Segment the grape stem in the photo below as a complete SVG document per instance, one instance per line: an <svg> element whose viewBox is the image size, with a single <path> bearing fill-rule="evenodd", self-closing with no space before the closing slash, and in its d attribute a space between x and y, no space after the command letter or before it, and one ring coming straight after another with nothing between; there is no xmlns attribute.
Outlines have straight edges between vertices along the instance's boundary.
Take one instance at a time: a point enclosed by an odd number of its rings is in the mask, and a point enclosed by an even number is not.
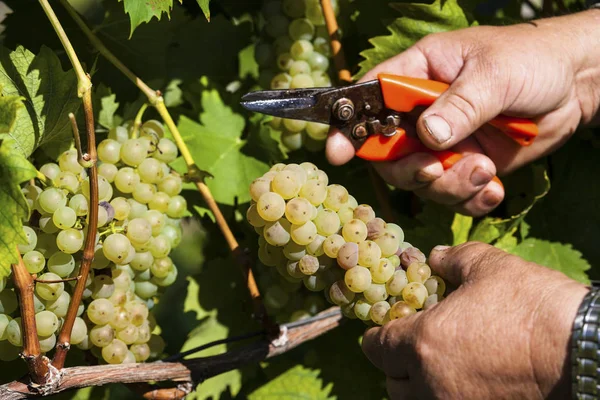
<svg viewBox="0 0 600 400"><path fill-rule="evenodd" d="M89 220L88 228L84 246L79 274L71 299L57 342L55 354L52 361L52 366L59 370L63 368L70 345L71 332L77 315L94 255L96 240L98 217L98 177L96 165L97 158L96 145L92 100L92 83L90 77L84 70L71 43L48 1L49 0L38 0L61 42L77 75L78 83L78 96L82 99L87 137L87 152L83 154L76 121L73 115L69 115L71 122L78 153L79 162L83 167L88 169L90 187Z"/></svg>
<svg viewBox="0 0 600 400"><path fill-rule="evenodd" d="M12 265L13 279L19 295L19 308L21 313L23 332L23 350L21 354L28 367L30 377L33 382L39 385L45 384L48 373L48 365L49 361L46 357L41 355L41 350L39 340L37 334L37 328L35 318L34 289L34 282L33 278L29 273L18 250L18 263Z"/></svg>
<svg viewBox="0 0 600 400"><path fill-rule="evenodd" d="M140 126L141 128L142 122L142 118L144 113L149 105L148 103L144 103L140 108L135 117L130 137L134 139L138 137Z"/></svg>
<svg viewBox="0 0 600 400"><path fill-rule="evenodd" d="M38 283L48 284L61 283L77 280L78 280L82 277L79 275L75 277L66 278L57 280L46 280L34 279L35 282Z"/></svg>
<svg viewBox="0 0 600 400"><path fill-rule="evenodd" d="M338 73L338 81L341 83L352 83L352 77L347 67L344 53L339 34L339 28L331 0L321 0L321 5L329 36L330 44L335 67Z"/></svg>
<svg viewBox="0 0 600 400"><path fill-rule="evenodd" d="M100 54L110 62L130 80L147 96L149 104L154 106L171 133L174 140L187 166L190 175L194 176L199 170L190 152L168 110L160 91L152 89L121 62L101 41L89 27L67 0L60 0L67 11ZM195 185L212 212L218 225L244 276L248 290L253 301L255 316L261 320L266 330L275 334L280 331L269 319L262 301L260 293L251 268L252 260L239 245L210 190L204 182L196 181Z"/></svg>

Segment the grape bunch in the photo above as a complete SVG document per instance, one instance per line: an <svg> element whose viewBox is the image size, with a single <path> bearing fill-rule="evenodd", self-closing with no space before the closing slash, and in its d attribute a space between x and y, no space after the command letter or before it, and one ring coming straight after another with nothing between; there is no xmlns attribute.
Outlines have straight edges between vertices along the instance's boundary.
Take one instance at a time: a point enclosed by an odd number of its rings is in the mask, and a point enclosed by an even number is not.
<svg viewBox="0 0 600 400"><path fill-rule="evenodd" d="M446 286L440 277L433 275L424 255L419 249L404 241L404 233L401 227L377 217L371 206L358 203L343 186L329 183L327 174L310 162L299 164L277 164L261 177L253 181L249 189L252 201L246 215L248 221L260 236L258 256L261 263L275 271L290 285L302 285L311 292L324 291L326 302L340 306L345 316L362 320L369 324L383 325L390 320L401 318L433 306L443 298ZM281 284L267 288L265 295L265 304L272 309L281 309L292 300Z"/></svg>
<svg viewBox="0 0 600 400"><path fill-rule="evenodd" d="M262 31L262 37L255 47L255 59L261 69L258 85L266 89L282 89L332 86L328 73L331 51L322 11L319 0L266 0L261 11L265 21ZM304 145L308 150L317 151L323 149L329 126L320 123L278 118L273 118L270 123L271 127L281 132L281 140L283 145L290 150L298 150ZM337 1L333 1L334 11L338 10Z"/></svg>
<svg viewBox="0 0 600 400"><path fill-rule="evenodd" d="M101 361L114 364L140 362L161 353L164 344L159 336L152 334L156 324L150 311L159 292L174 282L177 276L177 269L168 254L179 244L182 235L180 221L187 208L186 200L179 194L182 189L182 179L167 166L178 156L177 146L164 136L161 122L150 120L142 125L140 137L131 138L125 125L110 130L109 137L98 144L98 223L94 259L71 335L70 343L83 350L89 350ZM29 273L38 275L35 287L35 316L42 353L53 350L77 280L67 280L78 276L83 247L88 233L90 186L86 170L79 164L76 150L68 150L58 157L57 163L45 163L38 171L46 177L38 183L31 182L22 189L32 212L24 227L27 243L18 247ZM8 360L17 356L22 346L22 329L15 291L5 280L0 280L0 359Z"/></svg>

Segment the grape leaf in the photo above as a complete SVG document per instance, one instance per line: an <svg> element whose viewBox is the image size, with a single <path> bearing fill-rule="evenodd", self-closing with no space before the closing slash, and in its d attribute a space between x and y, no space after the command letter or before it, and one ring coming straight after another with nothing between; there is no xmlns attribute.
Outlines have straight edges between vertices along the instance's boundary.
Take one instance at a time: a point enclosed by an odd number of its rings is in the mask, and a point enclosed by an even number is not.
<svg viewBox="0 0 600 400"><path fill-rule="evenodd" d="M333 384L329 383L325 388L322 381L319 377L319 370L314 370L306 368L301 365L297 365L282 374L256 390L248 396L248 400L268 400L272 399L289 400L301 398L308 398L316 400L323 399L336 399L330 395Z"/></svg>
<svg viewBox="0 0 600 400"><path fill-rule="evenodd" d="M528 261L536 263L562 272L571 278L588 285L589 280L585 272L591 268L590 264L582 257L582 253L574 249L572 245L532 238L527 238L513 248L507 250L513 254L517 255Z"/></svg>
<svg viewBox="0 0 600 400"><path fill-rule="evenodd" d="M428 34L438 32L448 31L471 26L468 16L459 5L457 0L437 0L430 4L413 3L413 4L396 3L392 6L403 15L388 26L389 35L372 38L370 42L373 47L360 53L364 60L359 64L360 69L355 78L359 78L378 64L400 53L405 50L417 41Z"/></svg>
<svg viewBox="0 0 600 400"><path fill-rule="evenodd" d="M473 223L473 218L468 216L462 215L457 213L454 217L451 228L453 235L453 246L455 246L467 242L469 235L469 233Z"/></svg>
<svg viewBox="0 0 600 400"><path fill-rule="evenodd" d="M18 261L16 246L26 242L22 221L29 213L28 205L20 189L20 184L36 176L36 169L23 155L18 149L16 142L10 138L5 138L0 145L0 204L2 204L0 211L0 277L8 276L10 272L10 266ZM15 123L17 118L15 114Z"/></svg>
<svg viewBox="0 0 600 400"><path fill-rule="evenodd" d="M209 4L210 0L197 0L197 2L207 20L210 21L210 13Z"/></svg>
<svg viewBox="0 0 600 400"><path fill-rule="evenodd" d="M119 107L119 104L116 100L116 94L112 93L109 88L101 84L98 87L94 93L94 109L99 110L98 113L97 120L98 124L108 129L118 126L123 120L115 114Z"/></svg>
<svg viewBox="0 0 600 400"><path fill-rule="evenodd" d="M257 159L255 150L252 157L246 154L247 140L243 140L241 136L245 126L244 118L234 112L224 104L217 90L204 90L201 95L201 103L203 111L200 115L200 124L185 116L179 119L178 127L184 140L188 145L198 167L212 174L215 178L207 180L207 184L218 202L232 206L237 198L239 203L244 203L250 201L248 187L252 181L266 172L270 168L266 163ZM178 160L172 166L181 172L185 170L182 160ZM256 149L257 145L253 143L252 148Z"/></svg>
<svg viewBox="0 0 600 400"><path fill-rule="evenodd" d="M157 21L161 19L163 13L166 13L170 19L170 13L173 7L173 0L118 0L123 2L125 13L129 14L131 26L130 29L130 39L137 27L143 23L149 22L152 18L156 17Z"/></svg>
<svg viewBox="0 0 600 400"><path fill-rule="evenodd" d="M2 96L22 96L25 106L18 110L16 119L12 128L7 134L16 141L18 150L27 158L39 146L49 156L56 156L70 146L72 134L68 116L70 112L76 113L80 105L80 101L77 96L77 82L75 74L72 70L63 71L59 60L55 53L44 45L37 56L20 45L16 50L11 52L4 48L0 49L0 84L2 88Z"/></svg>

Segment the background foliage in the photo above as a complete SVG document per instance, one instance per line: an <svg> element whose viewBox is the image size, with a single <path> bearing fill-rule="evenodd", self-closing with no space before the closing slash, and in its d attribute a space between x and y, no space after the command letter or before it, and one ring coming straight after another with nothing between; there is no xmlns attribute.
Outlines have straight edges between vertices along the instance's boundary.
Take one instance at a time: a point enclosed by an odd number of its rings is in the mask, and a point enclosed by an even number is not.
<svg viewBox="0 0 600 400"><path fill-rule="evenodd" d="M253 44L257 31L252 18L260 9L260 1L208 0L189 1L73 0L103 41L128 66L154 87L160 88L199 166L215 176L207 182L243 246L256 255L256 235L242 219L249 201L247 186L273 163L311 161L328 172L331 182L344 184L358 201L378 208L366 164L358 159L339 169L328 166L323 155L302 150L287 154L263 119L241 110L238 99L255 85L258 69L253 59ZM409 242L427 252L436 244L458 244L468 240L485 241L529 260L560 270L581 282L598 276L600 271L589 266L600 264L600 250L596 243L600 233L600 186L593 184L600 171L597 156L598 135L592 130L581 130L559 151L505 178L507 198L493 214L479 220L455 214L440 206L422 202L410 194L392 189L390 200ZM52 29L35 0L6 1L12 12L4 18L0 59L0 214L0 235L7 244L19 242L19 220L26 209L17 187L36 173L30 162L37 165L69 145L68 111L79 112L75 77ZM250 316L251 307L240 274L199 195L191 189L185 192L193 214L187 224L184 242L172 256L180 271L178 280L157 305L157 318L170 355L216 339L256 330L258 325ZM189 398L206 399L385 398L384 378L363 357L358 343L364 328L360 321L347 321L341 328L273 360L226 373L202 383ZM522 19L522 2L453 0L414 3L380 0L340 0L340 22L348 64L357 78L378 63L402 51L428 33L456 29L478 24L506 24ZM101 140L109 128L132 118L143 101L136 88L95 52L62 8L56 5L56 12L80 57L93 72L96 119ZM131 392L117 385L64 394L56 398L91 399L130 398ZM25 373L21 361L0 364L3 383ZM10 247L0 244L0 273L5 276L13 259ZM577 1L553 3L552 12L578 11L584 6ZM72 350L68 363L83 364L82 355ZM227 350L224 344L199 355L215 354ZM174 167L183 168L185 164L176 162Z"/></svg>

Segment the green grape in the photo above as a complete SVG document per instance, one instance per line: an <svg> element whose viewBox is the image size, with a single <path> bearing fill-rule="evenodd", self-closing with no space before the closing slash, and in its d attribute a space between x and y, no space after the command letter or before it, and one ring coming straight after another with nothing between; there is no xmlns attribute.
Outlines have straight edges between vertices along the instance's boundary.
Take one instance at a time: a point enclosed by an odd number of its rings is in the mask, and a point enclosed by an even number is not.
<svg viewBox="0 0 600 400"><path fill-rule="evenodd" d="M416 309L422 308L424 301L428 297L428 293L426 287L421 283L415 282L411 282L406 285L402 291L402 295L403 299L407 304Z"/></svg>
<svg viewBox="0 0 600 400"><path fill-rule="evenodd" d="M150 268L152 275L158 278L166 278L172 270L173 266L173 262L169 257L165 256L166 257L155 259L153 263Z"/></svg>
<svg viewBox="0 0 600 400"><path fill-rule="evenodd" d="M109 235L105 238L103 244L102 249L105 256L111 261L115 263L120 264L126 259L129 254L131 245L130 240L124 235L117 233Z"/></svg>
<svg viewBox="0 0 600 400"><path fill-rule="evenodd" d="M38 335L39 340L40 350L43 354L50 351L55 347L56 343L56 335L52 334L52 335L45 337L40 336L42 335Z"/></svg>
<svg viewBox="0 0 600 400"><path fill-rule="evenodd" d="M165 193L161 192L157 192L152 198L148 204L148 205L150 209L156 210L162 213L167 213L170 197L170 196Z"/></svg>
<svg viewBox="0 0 600 400"><path fill-rule="evenodd" d="M344 225L350 221L350 220L354 219L353 210L352 208L346 205L342 205L340 209L338 211L338 216L342 225Z"/></svg>
<svg viewBox="0 0 600 400"><path fill-rule="evenodd" d="M121 143L115 140L111 139L105 139L98 145L97 152L98 157L102 162L114 164L118 163L120 161L120 157Z"/></svg>
<svg viewBox="0 0 600 400"><path fill-rule="evenodd" d="M317 235L317 229L315 225L312 221L308 221L301 225L292 224L290 230L292 240L298 244L303 245L307 245L311 243L315 239Z"/></svg>
<svg viewBox="0 0 600 400"><path fill-rule="evenodd" d="M74 211L76 216L84 216L88 214L88 201L86 197L82 194L76 194L69 199L68 207ZM57 226L55 222L56 227Z"/></svg>
<svg viewBox="0 0 600 400"><path fill-rule="evenodd" d="M32 274L36 274L43 270L45 266L46 262L43 254L35 250L33 250L28 252L23 255L23 261L26 267L28 272Z"/></svg>
<svg viewBox="0 0 600 400"><path fill-rule="evenodd" d="M77 217L76 212L71 208L66 206L57 209L53 214L53 217L52 217L54 225L61 229L65 229L73 227L76 221Z"/></svg>
<svg viewBox="0 0 600 400"><path fill-rule="evenodd" d="M256 204L252 204L248 209L246 213L246 218L247 220L250 224L251 225L255 227L263 227L267 222L262 218L258 212ZM289 205L285 207L287 208Z"/></svg>
<svg viewBox="0 0 600 400"><path fill-rule="evenodd" d="M319 261L316 256L308 255L304 255L299 261L298 266L301 272L305 275L312 275L316 273L319 269Z"/></svg>
<svg viewBox="0 0 600 400"><path fill-rule="evenodd" d="M167 175L165 179L158 184L158 190L168 195L169 196L173 196L177 195L181 192L182 188L182 179L175 175Z"/></svg>
<svg viewBox="0 0 600 400"><path fill-rule="evenodd" d="M304 130L307 125L306 121L290 119L283 119L282 121L284 126L287 131L283 133L286 134L298 133ZM282 138L283 140L283 135Z"/></svg>
<svg viewBox="0 0 600 400"><path fill-rule="evenodd" d="M302 132L283 131L281 137L281 141L282 145L286 147L288 150L293 151L298 150L302 147L304 139Z"/></svg>
<svg viewBox="0 0 600 400"><path fill-rule="evenodd" d="M386 229L385 233L374 240L378 245L381 249L383 257L387 257L392 255L396 253L399 248L400 242L395 234L390 231Z"/></svg>
<svg viewBox="0 0 600 400"><path fill-rule="evenodd" d="M331 85L331 81L327 74L323 71L316 70L311 73L311 77L314 83L314 87L330 87Z"/></svg>
<svg viewBox="0 0 600 400"><path fill-rule="evenodd" d="M416 309L406 302L404 301L395 302L389 311L389 316L391 320L393 320L406 317L417 312Z"/></svg>
<svg viewBox="0 0 600 400"><path fill-rule="evenodd" d="M314 3L309 3L307 6L305 16L306 14L307 19L311 21L315 25L320 26L325 25L325 21L323 13L321 8L318 4ZM321 37L316 39L322 39Z"/></svg>
<svg viewBox="0 0 600 400"><path fill-rule="evenodd" d="M56 244L56 240L54 235L43 233L38 235L38 238L36 246L36 251L38 251L42 254L47 258L52 254L59 250Z"/></svg>
<svg viewBox="0 0 600 400"><path fill-rule="evenodd" d="M356 266L346 271L344 276L344 280L349 289L356 293L360 293L368 289L371 284L371 277L369 269L361 266Z"/></svg>
<svg viewBox="0 0 600 400"><path fill-rule="evenodd" d="M342 235L347 242L353 242L358 243L366 240L367 236L367 229L366 224L362 221L358 219L352 219L345 224L342 229ZM377 241L374 242L381 247Z"/></svg>
<svg viewBox="0 0 600 400"><path fill-rule="evenodd" d="M261 195L257 203L257 210L260 216L266 221L272 222L280 219L284 214L286 205L285 201L281 195L277 193L272 192L268 192Z"/></svg>
<svg viewBox="0 0 600 400"><path fill-rule="evenodd" d="M122 362L122 364L131 364L136 363L136 359L134 354L129 350L128 350L126 355Z"/></svg>
<svg viewBox="0 0 600 400"><path fill-rule="evenodd" d="M424 286L425 286L427 290L429 295L437 294L439 298L444 295L446 289L446 285L442 278L438 277L440 276L433 275L424 282Z"/></svg>
<svg viewBox="0 0 600 400"><path fill-rule="evenodd" d="M337 280L339 281L334 282L329 289L329 297L334 304L341 306L348 305L352 303L355 297L355 293L347 287L346 283L342 280Z"/></svg>
<svg viewBox="0 0 600 400"><path fill-rule="evenodd" d="M355 303L352 303L341 307L342 314L349 319L357 319L357 317L354 311L354 307Z"/></svg>
<svg viewBox="0 0 600 400"><path fill-rule="evenodd" d="M106 324L102 325L97 325L92 328L89 332L89 339L92 344L96 346L101 348L106 346L110 344L113 340L115 335L115 330L109 325Z"/></svg>
<svg viewBox="0 0 600 400"><path fill-rule="evenodd" d="M373 282L382 284L388 282L393 275L394 275L395 269L394 265L387 259L384 258L379 260L378 264L372 267L371 268L371 274Z"/></svg>
<svg viewBox="0 0 600 400"><path fill-rule="evenodd" d="M323 245L325 238L324 236L317 234L316 238L310 243L306 246L306 252L311 255L318 257L323 255L324 254Z"/></svg>
<svg viewBox="0 0 600 400"><path fill-rule="evenodd" d="M109 323L111 327L118 331L130 325L130 319L129 314L125 308L121 307L115 307L114 317ZM126 292L120 292L124 294ZM118 338L118 332L117 335Z"/></svg>
<svg viewBox="0 0 600 400"><path fill-rule="evenodd" d="M71 333L70 344L77 345L83 342L86 338L88 334L88 329L86 324L84 320L80 317L76 317L74 321L73 327Z"/></svg>
<svg viewBox="0 0 600 400"><path fill-rule="evenodd" d="M431 294L433 295L429 295L425 300L423 304L423 309L427 310L427 309L431 308L436 305L439 301L439 296L436 294Z"/></svg>
<svg viewBox="0 0 600 400"><path fill-rule="evenodd" d="M127 345L122 341L118 339L113 339L111 343L102 348L102 357L107 363L112 364L121 364L125 359L127 355L128 351Z"/></svg>
<svg viewBox="0 0 600 400"><path fill-rule="evenodd" d="M90 288L92 292L92 299L106 299L112 296L115 290L115 286L112 278L106 275L98 275L93 278Z"/></svg>
<svg viewBox="0 0 600 400"><path fill-rule="evenodd" d="M83 171L83 167L79 164L78 160L77 151L75 150L69 150L64 152L59 156L58 161L61 171L68 171L78 175Z"/></svg>
<svg viewBox="0 0 600 400"><path fill-rule="evenodd" d="M88 305L87 312L87 316L90 320L92 322L97 325L104 325L109 323L113 319L115 314L115 310L113 304L107 299L103 298L99 298L94 300Z"/></svg>
<svg viewBox="0 0 600 400"><path fill-rule="evenodd" d="M331 56L331 49L330 44L328 39L323 37L316 37L313 41L313 49L317 52L324 55L324 56L329 57ZM314 24L317 25L319 24Z"/></svg>
<svg viewBox="0 0 600 400"><path fill-rule="evenodd" d="M17 347L22 348L23 344L22 335L22 328L21 319L22 318L18 317L11 320L8 324L6 331L6 338L12 345Z"/></svg>
<svg viewBox="0 0 600 400"><path fill-rule="evenodd" d="M59 326L59 322L57 316L53 312L49 311L41 311L35 315L36 326L38 335L44 337L51 335L56 332Z"/></svg>
<svg viewBox="0 0 600 400"><path fill-rule="evenodd" d="M431 277L431 268L425 263L417 262L410 264L406 270L407 277L409 282L413 282L424 283Z"/></svg>
<svg viewBox="0 0 600 400"><path fill-rule="evenodd" d="M141 181L150 184L156 184L162 181L165 177L163 168L162 167L162 162L154 158L147 158L142 161L137 170L140 177Z"/></svg>
<svg viewBox="0 0 600 400"><path fill-rule="evenodd" d="M302 186L302 184L298 176L294 171L289 170L285 170L277 173L274 177L271 184L273 192L277 193L279 195L284 199L289 199L293 197L297 196ZM260 200L259 198L259 205L262 197L262 195ZM259 208L260 211L260 205Z"/></svg>
<svg viewBox="0 0 600 400"><path fill-rule="evenodd" d="M149 358L150 354L150 350L149 346L145 343L141 344L134 344L130 346L130 350L133 354L137 362L143 362L147 360Z"/></svg>
<svg viewBox="0 0 600 400"><path fill-rule="evenodd" d="M266 67L272 63L274 54L271 46L267 43L262 42L256 44L254 50L254 57L257 63L261 67Z"/></svg>
<svg viewBox="0 0 600 400"><path fill-rule="evenodd" d="M109 200L113 193L111 184L102 176L98 176L98 196L99 200ZM89 178L86 178L81 185L81 192L88 200L90 197Z"/></svg>
<svg viewBox="0 0 600 400"><path fill-rule="evenodd" d="M314 49L313 45L310 41L306 40L296 40L292 45L290 49L290 53L295 60L308 60L311 54L313 53Z"/></svg>
<svg viewBox="0 0 600 400"><path fill-rule="evenodd" d="M320 141L324 140L327 138L329 131L329 125L319 123L315 122L308 122L306 127L306 131L309 136L314 139Z"/></svg>
<svg viewBox="0 0 600 400"><path fill-rule="evenodd" d="M139 183L134 189L132 193L134 199L140 203L145 204L149 203L157 192L155 185L150 184L146 183Z"/></svg>
<svg viewBox="0 0 600 400"><path fill-rule="evenodd" d="M250 185L249 192L253 201L258 203L259 198L265 193L270 192L270 188L272 179L267 179L263 177L254 180Z"/></svg>
<svg viewBox="0 0 600 400"><path fill-rule="evenodd" d="M325 183L319 181L314 179L310 179L302 186L299 193L300 197L307 199L312 205L317 206L321 204L325 199L327 195L327 187Z"/></svg>
<svg viewBox="0 0 600 400"><path fill-rule="evenodd" d="M125 167L120 169L119 170L114 179L114 185L120 192L125 193L132 193L137 186L140 182L140 177L135 171L135 170L129 167Z"/></svg>
<svg viewBox="0 0 600 400"><path fill-rule="evenodd" d="M60 318L64 318L66 316L69 304L71 297L68 292L64 291L59 297L59 298L54 301L47 302L45 306L46 310L50 311Z"/></svg>
<svg viewBox="0 0 600 400"><path fill-rule="evenodd" d="M55 233L59 231L59 228L55 225L53 221L52 216L47 216L45 217L41 217L39 221L39 226L41 230L45 233L50 234ZM52 236L53 240L56 246L56 240L54 236Z"/></svg>
<svg viewBox="0 0 600 400"><path fill-rule="evenodd" d="M291 18L298 18L304 15L305 9L305 5L303 1L293 0L283 0L282 5L283 13Z"/></svg>
<svg viewBox="0 0 600 400"><path fill-rule="evenodd" d="M308 74L302 73L300 73L294 76L293 77L290 86L291 89L306 88L314 87L315 85L313 78Z"/></svg>
<svg viewBox="0 0 600 400"><path fill-rule="evenodd" d="M48 270L62 278L66 278L72 273L75 268L75 261L72 255L61 252L63 251L58 251L53 254L48 260Z"/></svg>
<svg viewBox="0 0 600 400"><path fill-rule="evenodd" d="M375 242L367 240L367 241L358 242L359 254L358 264L370 268L374 267L379 266L381 257L381 250Z"/></svg>
<svg viewBox="0 0 600 400"><path fill-rule="evenodd" d="M334 184L327 187L327 194L325 199L323 202L324 207L332 210L337 212L341 207L341 206L348 201L348 191L341 185Z"/></svg>
<svg viewBox="0 0 600 400"><path fill-rule="evenodd" d="M184 197L180 196L181 195L177 195L170 198L166 214L171 218L179 218L183 217L187 210L187 203Z"/></svg>
<svg viewBox="0 0 600 400"><path fill-rule="evenodd" d="M400 226L396 224L390 223L386 225L386 229L395 235L397 239L401 242L403 242L405 237L404 232Z"/></svg>
<svg viewBox="0 0 600 400"><path fill-rule="evenodd" d="M122 143L128 139L129 135L129 133L126 127L122 126L118 126L110 129L108 134L108 138L111 139L118 141L120 143Z"/></svg>
<svg viewBox="0 0 600 400"><path fill-rule="evenodd" d="M303 282L304 286L310 291L314 292L318 292L324 290L326 286L327 282L320 273L317 273L312 275L304 277Z"/></svg>
<svg viewBox="0 0 600 400"><path fill-rule="evenodd" d="M289 74L293 77L299 74L305 74L307 75L311 73L311 68L308 62L303 60L299 60L293 62L289 69Z"/></svg>
<svg viewBox="0 0 600 400"><path fill-rule="evenodd" d="M41 311L45 310L45 300L41 299L37 294L38 293L34 293L34 309L36 313Z"/></svg>
<svg viewBox="0 0 600 400"><path fill-rule="evenodd" d="M158 143L156 150L153 154L152 157L157 159L163 162L168 164L172 162L176 159L178 155L178 151L177 147L174 142L169 139L165 138L161 138Z"/></svg>
<svg viewBox="0 0 600 400"><path fill-rule="evenodd" d="M345 270L349 270L357 266L358 262L359 252L358 245L353 242L347 242L342 245L339 249L337 255L337 261L339 266Z"/></svg>
<svg viewBox="0 0 600 400"><path fill-rule="evenodd" d="M357 318L361 320L366 321L370 320L370 311L372 307L372 305L368 302L362 298L360 298L355 302L353 310Z"/></svg>
<svg viewBox="0 0 600 400"><path fill-rule="evenodd" d="M266 20L265 30L268 35L274 38L286 35L288 33L289 19L282 15L272 15Z"/></svg>
<svg viewBox="0 0 600 400"><path fill-rule="evenodd" d="M130 220L127 226L127 230L126 235L130 242L143 243L149 241L152 237L152 227L149 221L143 218L135 218Z"/></svg>
<svg viewBox="0 0 600 400"><path fill-rule="evenodd" d="M401 295L403 290L409 284L408 279L404 270L399 269L394 272L391 278L386 281L386 288L388 292L391 296L396 296Z"/></svg>
<svg viewBox="0 0 600 400"><path fill-rule="evenodd" d="M259 247L258 253L258 257L260 261L266 266L275 267L278 263L277 255L274 250L274 246L266 244Z"/></svg>
<svg viewBox="0 0 600 400"><path fill-rule="evenodd" d="M176 280L178 275L178 271L175 265L173 265L168 275L164 278L153 277L151 281L159 286L164 287L166 287L172 285Z"/></svg>
<svg viewBox="0 0 600 400"><path fill-rule="evenodd" d="M7 338L7 329L9 324L12 319L10 316L2 313L0 313L0 342L6 340Z"/></svg>
<svg viewBox="0 0 600 400"><path fill-rule="evenodd" d="M57 179L61 171L60 167L57 164L53 163L46 163L40 167L39 171L51 181Z"/></svg>
<svg viewBox="0 0 600 400"><path fill-rule="evenodd" d="M308 57L308 62L312 70L321 71L325 72L328 70L329 66L329 61L327 57L320 53L316 51L315 51Z"/></svg>
<svg viewBox="0 0 600 400"><path fill-rule="evenodd" d="M329 236L334 234L338 232L340 228L341 223L339 217L335 211L328 209L323 209L318 212L316 217L314 220L318 233L325 236Z"/></svg>
<svg viewBox="0 0 600 400"><path fill-rule="evenodd" d="M58 247L61 251L65 253L72 254L82 249L84 242L84 235L82 231L77 229L72 228L68 228L59 232L56 239L56 243Z"/></svg>
<svg viewBox="0 0 600 400"><path fill-rule="evenodd" d="M142 163L147 156L148 148L146 143L141 139L127 139L122 145L120 149L120 157L122 162L128 166L135 167Z"/></svg>
<svg viewBox="0 0 600 400"><path fill-rule="evenodd" d="M125 304L125 309L129 312L132 324L136 326L140 326L143 322L147 320L149 313L148 309L145 303L138 301L133 301Z"/></svg>
<svg viewBox="0 0 600 400"><path fill-rule="evenodd" d="M159 235L152 238L151 243L150 252L154 258L160 258L167 257L171 250L171 244L170 239L163 235Z"/></svg>
<svg viewBox="0 0 600 400"><path fill-rule="evenodd" d="M305 246L297 244L293 241L289 241L283 248L283 255L289 260L294 261L298 261L306 254L306 250Z"/></svg>
<svg viewBox="0 0 600 400"><path fill-rule="evenodd" d="M401 264L400 258L396 255L394 253L394 255L387 257L387 258L393 266L395 268L399 267Z"/></svg>
<svg viewBox="0 0 600 400"><path fill-rule="evenodd" d="M313 205L306 199L301 197L290 199L290 201L286 204L285 216L291 223L299 225L303 224L307 222L311 219Z"/></svg>
<svg viewBox="0 0 600 400"><path fill-rule="evenodd" d="M292 228L290 223L286 219L281 219L274 222L268 222L265 226L263 232L265 239L270 245L280 247L286 245L289 241L291 236L290 232Z"/></svg>
<svg viewBox="0 0 600 400"><path fill-rule="evenodd" d="M388 294L386 289L385 284L372 283L363 293L364 298L371 303L375 303L379 301L383 301L388 298Z"/></svg>
<svg viewBox="0 0 600 400"><path fill-rule="evenodd" d="M288 261L286 265L286 270L289 276L296 279L302 279L306 276L302 271L299 264L299 261Z"/></svg>
<svg viewBox="0 0 600 400"><path fill-rule="evenodd" d="M274 76L271 81L269 85L271 89L276 90L280 90L289 89L291 85L292 80L292 76L287 73L283 72L285 73L280 73Z"/></svg>
<svg viewBox="0 0 600 400"><path fill-rule="evenodd" d="M373 322L379 325L383 325L386 318L391 307L387 301L379 301L374 303L371 307L369 315Z"/></svg>
<svg viewBox="0 0 600 400"><path fill-rule="evenodd" d="M135 281L135 293L143 299L147 299L152 297L156 295L158 290L158 286L150 281Z"/></svg>
<svg viewBox="0 0 600 400"><path fill-rule="evenodd" d="M60 297L64 290L64 282L48 283L43 283L39 281L60 281L61 277L54 273L48 272L38 277L38 281L35 285L35 291L38 296L42 299L48 301L54 301Z"/></svg>
<svg viewBox="0 0 600 400"><path fill-rule="evenodd" d="M322 246L324 252L328 257L333 258L337 258L340 248L346 243L342 236L337 234L334 234L327 237L324 241Z"/></svg>
<svg viewBox="0 0 600 400"><path fill-rule="evenodd" d="M289 71L289 70L294 62L293 58L288 52L280 54L277 58L277 64L280 70L285 71Z"/></svg>
<svg viewBox="0 0 600 400"><path fill-rule="evenodd" d="M284 307L288 303L289 299L289 295L280 285L275 285L268 288L265 294L264 301L266 306L273 309L280 309Z"/></svg>
<svg viewBox="0 0 600 400"><path fill-rule="evenodd" d="M26 239L26 243L24 244L20 244L19 243L18 248L21 254L24 254L30 251L34 250L37 244L37 235L33 229L27 226L23 226L23 231L25 235Z"/></svg>
<svg viewBox="0 0 600 400"><path fill-rule="evenodd" d="M118 168L113 164L107 163L101 163L98 167L98 175L104 177L107 181L111 183L115 181L114 180L118 172Z"/></svg>
<svg viewBox="0 0 600 400"><path fill-rule="evenodd" d="M17 309L18 305L18 300L16 294L13 290L5 290L0 293L0 313L7 314L11 314Z"/></svg>
<svg viewBox="0 0 600 400"><path fill-rule="evenodd" d="M145 321L143 324L138 327L138 337L136 341L135 340L135 344L139 344L146 343L150 340L151 334L151 329L148 321Z"/></svg>
<svg viewBox="0 0 600 400"><path fill-rule="evenodd" d="M80 186L79 180L75 174L68 172L62 171L59 175L55 182L56 186L62 189L65 189L72 193L77 192Z"/></svg>

